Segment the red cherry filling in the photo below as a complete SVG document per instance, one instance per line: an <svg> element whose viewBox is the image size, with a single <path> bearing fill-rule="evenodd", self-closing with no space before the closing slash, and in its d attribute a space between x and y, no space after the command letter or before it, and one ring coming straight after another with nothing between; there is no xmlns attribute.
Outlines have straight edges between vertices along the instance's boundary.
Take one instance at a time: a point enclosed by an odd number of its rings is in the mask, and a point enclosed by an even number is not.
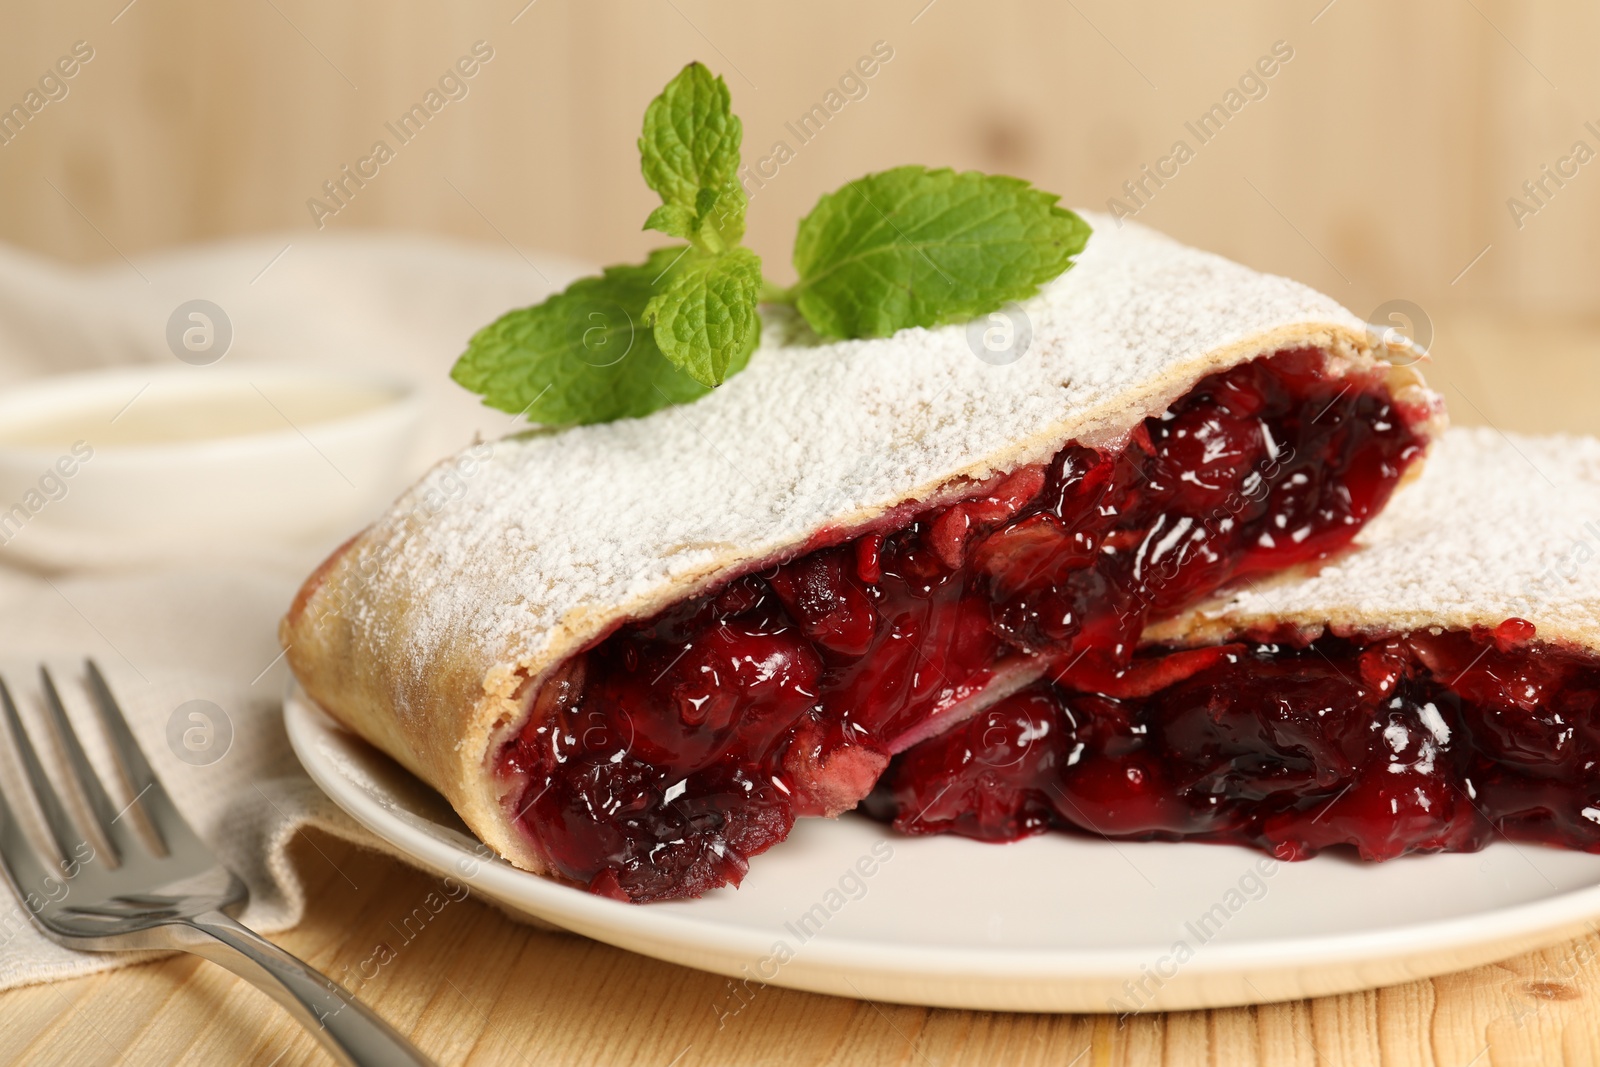
<svg viewBox="0 0 1600 1067"><path fill-rule="evenodd" d="M1283 859L1302 859L1330 846L1353 846L1364 859L1382 860L1411 852L1476 850L1496 836L1600 852L1600 659L1590 653L1534 644L1532 624L1512 618L1493 630L1353 639L1326 636L1301 647L1286 643L1235 644L1194 653L1147 649L1133 663L1167 679L1159 688L1119 697L1080 691L1086 679L1072 672L1009 697L973 720L898 755L865 807L910 834L949 832L1000 842L1055 828L1133 839L1192 839L1253 844Z"/></svg>
<svg viewBox="0 0 1600 1067"><path fill-rule="evenodd" d="M846 811L867 795L893 755L964 720L991 685L1015 688L1048 669L1121 676L1148 617L1182 608L1238 578L1320 557L1343 546L1379 507L1424 444L1411 427L1427 413L1396 411L1378 370L1365 377L1329 378L1320 351L1284 351L1206 378L1159 417L1146 419L1121 449L1096 450L1069 443L1048 464L1018 469L965 499L804 555L622 628L564 666L561 677L546 681L526 727L500 757L523 828L556 872L601 893L638 901L695 895L741 879L749 858L786 836L796 817ZM1164 768L1119 741L1127 751L1107 782L1073 788L1119 796L1115 825L1183 824L1167 796ZM1047 825L1051 808L1029 809L1019 826ZM1170 680L1158 671L1137 682L1150 689ZM996 720L996 738L1028 727ZM983 810L1010 810L997 793Z"/></svg>

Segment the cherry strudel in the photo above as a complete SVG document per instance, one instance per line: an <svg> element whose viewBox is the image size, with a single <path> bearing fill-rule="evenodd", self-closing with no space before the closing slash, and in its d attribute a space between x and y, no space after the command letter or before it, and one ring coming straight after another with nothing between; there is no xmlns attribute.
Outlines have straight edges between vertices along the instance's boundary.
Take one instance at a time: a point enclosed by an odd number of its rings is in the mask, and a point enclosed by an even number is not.
<svg viewBox="0 0 1600 1067"><path fill-rule="evenodd" d="M1002 320L824 345L774 311L747 370L698 402L633 420L504 438L443 463L309 577L280 630L294 674L324 708L442 791L481 839L522 867L630 901L689 896L741 880L750 858L785 837L797 817L842 813L866 798L899 752L876 808L890 813L911 765L996 702L1053 698L1036 684L1061 675L1112 680L1142 670L1147 688L1188 671L1181 653L1153 665L1133 658L1144 630L1227 588L1309 566L1344 548L1418 465L1443 412L1414 369L1335 302L1302 286L1178 244L1141 227L1100 220L1076 267ZM1002 358L981 340L984 329L1010 330Z"/></svg>

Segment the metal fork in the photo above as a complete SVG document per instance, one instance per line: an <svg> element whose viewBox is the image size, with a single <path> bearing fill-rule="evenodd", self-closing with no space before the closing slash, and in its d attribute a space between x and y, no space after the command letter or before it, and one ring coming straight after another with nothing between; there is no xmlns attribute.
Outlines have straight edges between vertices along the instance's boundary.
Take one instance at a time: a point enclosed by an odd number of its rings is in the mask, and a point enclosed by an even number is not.
<svg viewBox="0 0 1600 1067"><path fill-rule="evenodd" d="M0 678L0 702L18 755L58 855L41 855L27 839L15 815L0 794L0 868L35 922L51 940L70 948L90 951L183 950L219 963L269 994L310 1030L338 1062L356 1067L376 1065L429 1065L433 1062L339 985L231 918L247 901L248 889L196 836L153 773L98 667L86 660L88 686L112 748L135 795L127 809L117 812L71 725L48 669L39 669L45 705L71 773L99 831L100 845L79 833L31 744L8 688ZM160 853L151 850L125 816L137 805L160 842Z"/></svg>

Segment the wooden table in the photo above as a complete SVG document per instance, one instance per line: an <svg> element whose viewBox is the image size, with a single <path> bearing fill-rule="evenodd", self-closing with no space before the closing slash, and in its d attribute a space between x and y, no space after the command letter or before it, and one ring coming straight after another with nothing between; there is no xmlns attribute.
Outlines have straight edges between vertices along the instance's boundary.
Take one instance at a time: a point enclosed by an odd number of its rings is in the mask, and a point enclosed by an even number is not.
<svg viewBox="0 0 1600 1067"><path fill-rule="evenodd" d="M305 922L276 940L337 978L445 1065L698 1067L713 1064L814 1065L868 1063L980 1067L1003 1063L1096 1067L1115 1064L1449 1065L1478 1067L1600 1062L1600 938L1591 938L1476 970L1382 990L1280 1005L1135 1017L1120 1029L1114 1017L998 1014L875 1004L767 987L720 1030L713 1008L726 991L720 977L661 963L571 935L543 932L513 922L475 898L450 904L408 941L401 918L437 884L431 877L384 857L321 836L296 849L312 903ZM8 1062L71 1065L246 1064L283 1066L327 1063L314 1042L266 997L212 964L183 956L78 980L11 991L0 998L0 1046Z"/></svg>
<svg viewBox="0 0 1600 1067"><path fill-rule="evenodd" d="M713 1007L723 997L725 979L650 960L580 938L528 928L474 899L452 904L410 936L399 923L435 885L429 877L390 859L324 838L298 844L295 859L306 876L310 906L304 923L277 938L286 948L344 982L444 1065L638 1065L666 1067L730 1064L804 1065L878 1063L947 1067L1008 1063L1095 1067L1114 1064L1441 1065L1460 1067L1600 1063L1600 937L1591 937L1475 970L1381 990L1279 1005L1136 1017L1121 1027L1113 1017L1013 1015L872 1004L769 987L720 1029ZM325 1064L315 1044L263 995L214 966L191 958L176 958L107 974L0 994L0 1061L46 1064ZM1591 325L1456 318L1438 322L1436 382L1458 419L1523 432L1600 432L1600 330Z"/></svg>

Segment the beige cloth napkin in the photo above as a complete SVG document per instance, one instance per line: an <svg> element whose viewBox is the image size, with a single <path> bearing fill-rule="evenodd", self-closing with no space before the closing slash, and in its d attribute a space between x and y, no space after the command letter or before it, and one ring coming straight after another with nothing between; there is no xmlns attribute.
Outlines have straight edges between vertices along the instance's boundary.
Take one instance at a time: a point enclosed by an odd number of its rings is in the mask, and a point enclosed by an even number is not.
<svg viewBox="0 0 1600 1067"><path fill-rule="evenodd" d="M242 921L268 934L295 925L304 910L303 890L287 848L308 826L382 848L322 794L302 770L288 744L280 714L287 673L280 659L274 628L300 580L332 545L262 555L219 544L213 558L184 560L135 572L30 573L0 546L0 663L30 717L37 662L49 661L91 752L106 767L81 684L81 659L92 655L104 669L159 777L198 832L249 885L252 897ZM320 236L238 241L78 272L0 247L0 388L31 378L122 363L173 363L165 338L167 319L177 305L197 297L217 302L231 318L235 338L227 363L286 362L378 367L408 376L420 386L429 409L415 464L420 467L482 435L500 435L509 429L505 416L485 410L447 379L448 368L471 332L510 307L534 302L580 273L578 265L496 248L386 236L328 238ZM10 891L0 886L0 989L84 974L132 962L132 956L74 953L38 935ZM15 807L20 798L20 772L6 742L0 780Z"/></svg>

